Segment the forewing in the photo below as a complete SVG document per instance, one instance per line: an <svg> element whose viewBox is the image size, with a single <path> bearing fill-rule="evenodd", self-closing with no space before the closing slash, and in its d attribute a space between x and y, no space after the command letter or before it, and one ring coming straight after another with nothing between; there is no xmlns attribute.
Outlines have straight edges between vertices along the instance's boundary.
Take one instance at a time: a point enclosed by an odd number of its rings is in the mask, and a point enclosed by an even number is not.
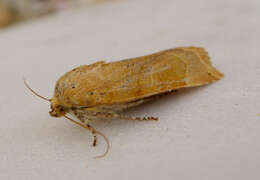
<svg viewBox="0 0 260 180"><path fill-rule="evenodd" d="M66 74L58 81L57 86L59 87L64 86L62 88L58 88L61 95L60 98L63 104L78 106L85 106L90 107L100 105L109 104L124 103L134 101L180 88L189 86L193 86L205 84L221 78L223 75L212 66L206 53L203 49L190 47L192 48L182 48L172 49L146 56L109 63L100 62L87 66L82 66L77 68Z"/></svg>

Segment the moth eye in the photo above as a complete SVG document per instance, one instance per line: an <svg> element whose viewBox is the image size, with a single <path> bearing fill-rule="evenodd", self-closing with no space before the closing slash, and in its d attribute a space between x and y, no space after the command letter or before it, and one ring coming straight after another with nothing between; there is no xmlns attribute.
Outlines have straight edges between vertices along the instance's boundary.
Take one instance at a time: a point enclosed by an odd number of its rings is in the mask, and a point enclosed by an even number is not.
<svg viewBox="0 0 260 180"><path fill-rule="evenodd" d="M91 92L88 94L93 95L94 95L94 92Z"/></svg>
<svg viewBox="0 0 260 180"><path fill-rule="evenodd" d="M64 108L61 106L59 105L55 107L57 108L57 109L62 112L64 111Z"/></svg>

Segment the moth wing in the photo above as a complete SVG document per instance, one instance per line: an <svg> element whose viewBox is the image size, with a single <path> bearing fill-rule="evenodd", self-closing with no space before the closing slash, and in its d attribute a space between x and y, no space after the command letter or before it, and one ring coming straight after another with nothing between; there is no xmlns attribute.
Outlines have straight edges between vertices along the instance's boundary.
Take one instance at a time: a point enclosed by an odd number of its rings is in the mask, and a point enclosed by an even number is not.
<svg viewBox="0 0 260 180"><path fill-rule="evenodd" d="M210 83L223 77L223 75L216 69L212 66L206 51L202 48L188 47L190 48L181 48L171 49L146 56L109 63L100 62L87 66L82 66L73 71L67 73L66 79L68 79L78 87L74 89L67 89L63 98L66 98L68 104L72 104L75 106L88 106L88 107L101 105L123 103L131 102L184 87L196 86Z"/></svg>

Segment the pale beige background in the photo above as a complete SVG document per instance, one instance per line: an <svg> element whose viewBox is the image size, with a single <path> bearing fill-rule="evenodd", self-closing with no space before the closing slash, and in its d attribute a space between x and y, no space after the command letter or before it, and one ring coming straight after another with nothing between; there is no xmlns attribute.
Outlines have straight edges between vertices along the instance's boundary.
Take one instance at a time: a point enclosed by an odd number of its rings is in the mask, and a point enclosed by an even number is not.
<svg viewBox="0 0 260 180"><path fill-rule="evenodd" d="M184 0L120 0L109 3L94 4L85 9L73 10L12 27L0 32L0 80L1 84L0 105L1 120L0 129L0 180L56 179L71 180L99 179L114 180L118 179L183 180L191 179L202 180L240 180L245 179L256 180L260 179L260 99L259 26L259 12L260 2L256 0L217 0L213 1L205 0L188 1ZM187 90L150 103L131 112L136 115L152 115L161 117L159 122L108 121L93 123L96 128L106 134L112 145L110 152L106 158L96 160L91 157L103 152L105 144L101 137L96 148L91 148L92 138L89 132L72 124L63 118L57 119L48 116L49 104L30 94L23 84L22 77L26 77L33 88L45 97L51 97L55 82L60 75L76 66L102 60L112 61L146 54L173 47L190 45L207 47L213 62L226 76L223 80L208 86Z"/></svg>

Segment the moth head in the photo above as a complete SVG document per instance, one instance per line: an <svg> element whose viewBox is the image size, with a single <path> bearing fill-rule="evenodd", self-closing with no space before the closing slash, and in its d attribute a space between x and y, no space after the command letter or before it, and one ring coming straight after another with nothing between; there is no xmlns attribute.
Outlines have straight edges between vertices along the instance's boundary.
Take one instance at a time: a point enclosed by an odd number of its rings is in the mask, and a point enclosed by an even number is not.
<svg viewBox="0 0 260 180"><path fill-rule="evenodd" d="M48 113L53 117L60 117L65 115L67 111L66 108L59 104L56 98L55 97L51 99L46 98L40 95L30 88L30 87L26 82L24 79L24 83L27 88L34 94L42 99L43 99L50 102L51 104L51 111Z"/></svg>
<svg viewBox="0 0 260 180"><path fill-rule="evenodd" d="M65 115L67 111L66 108L59 104L57 102L55 98L54 98L50 100L51 102L51 107L50 105L51 111L48 113L53 117L60 117Z"/></svg>

